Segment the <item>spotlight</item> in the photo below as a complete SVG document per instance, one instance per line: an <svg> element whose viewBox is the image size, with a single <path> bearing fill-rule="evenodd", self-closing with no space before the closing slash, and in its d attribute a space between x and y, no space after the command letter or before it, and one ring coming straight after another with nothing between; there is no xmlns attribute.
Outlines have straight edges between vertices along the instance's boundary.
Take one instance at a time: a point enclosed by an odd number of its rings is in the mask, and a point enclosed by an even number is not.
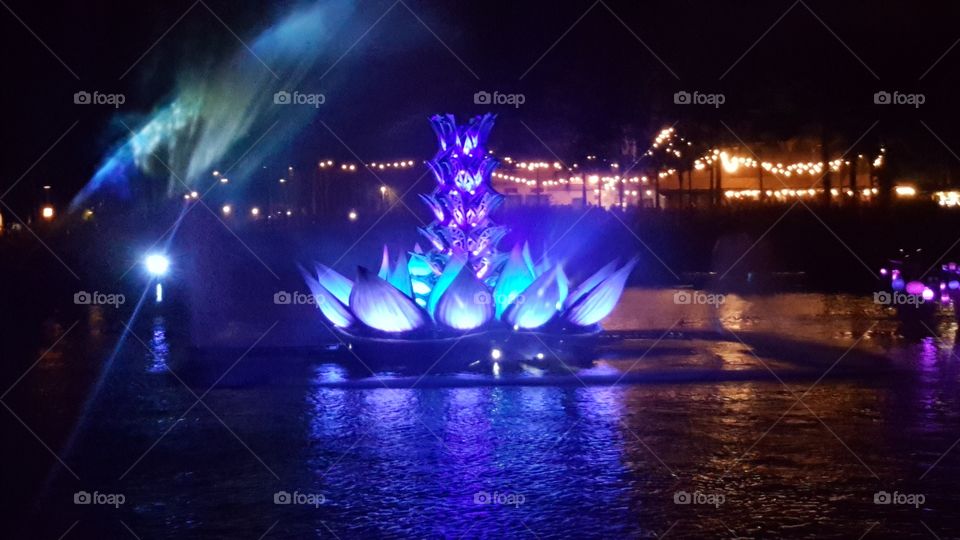
<svg viewBox="0 0 960 540"><path fill-rule="evenodd" d="M502 352L501 350L497 348L492 348L490 354L491 358L496 361L497 360L499 360L502 356Z"/></svg>
<svg viewBox="0 0 960 540"><path fill-rule="evenodd" d="M147 271L154 276L159 277L165 275L169 269L170 263L169 259L165 255L159 254L151 254L146 257L144 261Z"/></svg>

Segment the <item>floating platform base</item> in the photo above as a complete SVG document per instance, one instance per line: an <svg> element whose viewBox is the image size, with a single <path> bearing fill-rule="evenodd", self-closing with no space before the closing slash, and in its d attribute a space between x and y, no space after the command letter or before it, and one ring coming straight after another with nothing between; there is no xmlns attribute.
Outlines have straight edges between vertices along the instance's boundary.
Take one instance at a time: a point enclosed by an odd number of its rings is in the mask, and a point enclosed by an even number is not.
<svg viewBox="0 0 960 540"><path fill-rule="evenodd" d="M470 332L458 335L434 336L406 339L387 336L361 336L342 330L337 330L344 348L358 361L379 366L406 366L463 367L479 361L519 362L557 361L574 365L581 359L592 360L594 351L600 339L601 329L597 326L575 332L562 332L516 331L505 329Z"/></svg>

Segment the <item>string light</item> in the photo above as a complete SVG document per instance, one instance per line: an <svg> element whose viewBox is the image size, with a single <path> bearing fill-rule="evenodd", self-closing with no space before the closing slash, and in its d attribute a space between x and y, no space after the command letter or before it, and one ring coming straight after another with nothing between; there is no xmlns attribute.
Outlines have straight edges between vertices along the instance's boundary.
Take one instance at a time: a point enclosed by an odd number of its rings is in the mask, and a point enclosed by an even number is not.
<svg viewBox="0 0 960 540"><path fill-rule="evenodd" d="M623 189L631 184L650 184L646 175L582 174L576 171L580 165L575 163L567 167L559 161L519 160L508 156L501 159L503 167L492 174L492 178L524 187L551 188L591 185L593 193L615 192L623 197L636 197L638 205L643 198L655 196L654 190ZM799 161L791 163L760 161L756 157L714 147L707 150L699 157L692 160L692 170L701 172L718 164L726 174L746 176L759 169L781 178L820 177L827 171L839 173L851 167L851 161L840 158L825 161ZM665 127L658 132L642 156L652 156L660 152L668 161L680 159L689 153L692 142L679 135L674 127ZM725 190L724 197L729 200L759 200L763 196L780 200L792 198L808 198L824 192L822 188L804 189L780 189L776 190L744 189ZM417 163L413 160L385 161L367 163L366 168L381 171L409 169ZM941 206L960 206L960 196L953 192L938 192L934 197ZM870 159L874 169L885 165L886 148L881 147L878 155L872 159L861 154L856 159ZM898 186L895 190L897 197L914 197L919 193L914 186ZM656 172L658 179L666 179L678 174L676 166L665 166ZM602 160L610 166L611 172L630 172L636 163L628 165ZM852 197L856 194L850 189L830 189L830 195ZM340 172L356 172L357 164L339 163ZM867 188L858 193L866 199L877 194L877 188ZM333 159L318 161L320 169L334 168L335 163ZM604 200L606 206L615 206L621 203L620 198ZM601 161L596 154L586 155L587 162ZM539 178L541 171L550 171L547 178ZM566 169L567 174L556 174Z"/></svg>

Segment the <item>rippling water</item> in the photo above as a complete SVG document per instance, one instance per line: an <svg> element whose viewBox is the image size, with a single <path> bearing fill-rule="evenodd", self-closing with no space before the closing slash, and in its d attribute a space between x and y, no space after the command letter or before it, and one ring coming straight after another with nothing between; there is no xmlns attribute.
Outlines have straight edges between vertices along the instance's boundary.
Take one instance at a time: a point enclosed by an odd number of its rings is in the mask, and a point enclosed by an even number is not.
<svg viewBox="0 0 960 540"><path fill-rule="evenodd" d="M674 537L945 538L960 535L955 484L960 476L958 370L952 311L930 322L935 336L904 339L896 317L864 298L839 295L795 294L754 297L728 296L721 306L675 305L672 291L631 290L606 327L613 332L650 328L665 332L606 345L596 360L578 368L505 366L495 375L488 364L453 373L377 373L384 380L413 380L397 389L370 385L370 373L333 355L309 358L250 355L207 373L193 365L176 322L161 315L144 316L123 348L63 459L79 479L59 465L39 500L26 537L57 537L73 525L68 537L138 537L271 538L571 538ZM54 410L26 411L37 399L71 395L71 355L69 350L41 363L25 384L38 392L8 399L29 424L41 423L40 438L58 441ZM72 504L77 490L125 495L119 509ZM71 347L97 339L108 343L117 326L106 326L104 335L73 336ZM314 504L274 504L278 491ZM23 447L46 456L39 443L22 430ZM874 504L878 492L890 492L895 504ZM922 494L922 505L900 504ZM522 384L551 376L550 384Z"/></svg>

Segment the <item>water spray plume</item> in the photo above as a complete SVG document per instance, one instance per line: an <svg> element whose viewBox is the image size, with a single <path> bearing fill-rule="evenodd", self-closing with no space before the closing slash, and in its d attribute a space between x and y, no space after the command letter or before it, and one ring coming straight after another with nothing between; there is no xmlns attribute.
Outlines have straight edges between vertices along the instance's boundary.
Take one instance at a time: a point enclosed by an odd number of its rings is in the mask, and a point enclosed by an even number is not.
<svg viewBox="0 0 960 540"><path fill-rule="evenodd" d="M344 0L314 3L296 10L265 30L247 46L239 45L229 60L217 63L220 67L211 72L194 73L185 68L173 96L142 121L119 120L130 131L103 160L88 184L74 198L69 209L78 210L93 195L107 190L122 197L129 197L131 181L140 176L167 177L167 195L186 189L207 189L197 181L208 176L211 168L242 155L242 160L229 170L231 178L243 182L265 155L271 155L309 122L318 108L275 101L275 93L299 90L320 93L319 88L303 88L310 83L306 77L353 8L352 3Z"/></svg>

